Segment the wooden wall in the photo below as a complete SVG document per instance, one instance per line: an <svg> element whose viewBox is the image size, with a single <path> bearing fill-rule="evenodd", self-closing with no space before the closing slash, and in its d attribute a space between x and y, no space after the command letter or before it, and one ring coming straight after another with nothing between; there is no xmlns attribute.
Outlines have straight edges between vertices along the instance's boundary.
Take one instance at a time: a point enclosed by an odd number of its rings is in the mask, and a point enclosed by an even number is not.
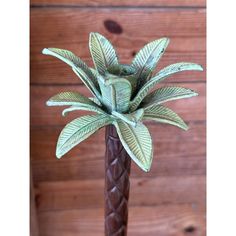
<svg viewBox="0 0 236 236"><path fill-rule="evenodd" d="M45 102L51 96L60 91L71 90L78 90L84 94L89 95L79 79L75 76L68 66L53 58L41 54L43 47L54 47L63 48L73 51L90 65L92 65L88 49L88 36L90 31L97 31L109 38L115 46L124 63L129 63L139 48L149 41L165 36L169 37L171 41L166 53L159 64L159 68L172 63L183 61L187 61L199 63L206 67L205 22L205 0L119 0L31 0L31 7L31 150L31 161L35 198L40 236L103 236L103 197L104 175L104 128L58 161L55 157L55 149L57 138L64 125L76 116L72 114L65 118L61 117L61 109L46 107ZM152 168L149 173L145 173L132 164L129 223L128 236L182 236L186 235L205 236L205 153L205 133L206 127L205 96L206 74L198 72L186 72L169 78L164 84L177 85L192 88L199 92L200 96L187 100L171 102L168 106L173 108L186 120L190 127L189 131L185 132L170 126L159 124L149 123L154 143L154 159Z"/></svg>

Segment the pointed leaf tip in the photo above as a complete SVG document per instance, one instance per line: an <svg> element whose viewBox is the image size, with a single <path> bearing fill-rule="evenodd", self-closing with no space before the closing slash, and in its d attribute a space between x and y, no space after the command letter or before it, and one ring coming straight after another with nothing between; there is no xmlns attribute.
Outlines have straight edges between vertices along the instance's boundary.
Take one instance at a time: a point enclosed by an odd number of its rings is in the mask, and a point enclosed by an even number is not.
<svg viewBox="0 0 236 236"><path fill-rule="evenodd" d="M45 47L42 51L42 54L45 54L47 49Z"/></svg>
<svg viewBox="0 0 236 236"><path fill-rule="evenodd" d="M110 41L102 35L98 33L90 33L89 40L89 47L90 51L96 70L101 74L105 74L107 70L107 68L113 65L117 65L118 64L118 60L115 49L113 47Z"/></svg>
<svg viewBox="0 0 236 236"><path fill-rule="evenodd" d="M96 77L93 74L85 62L84 62L78 57L75 54L68 50L56 48L44 48L42 52L43 54L48 55L55 57L59 59L71 67L72 67L73 70L82 81L92 93L95 97L100 97L99 88Z"/></svg>
<svg viewBox="0 0 236 236"><path fill-rule="evenodd" d="M188 89L191 90L192 94L191 93L191 97L198 96L199 96L199 93L192 89Z"/></svg>
<svg viewBox="0 0 236 236"><path fill-rule="evenodd" d="M46 102L46 106L55 106L51 103L53 102L49 100L47 101Z"/></svg>
<svg viewBox="0 0 236 236"><path fill-rule="evenodd" d="M61 159L62 155L60 155L60 154L56 149L56 157L57 159Z"/></svg>
<svg viewBox="0 0 236 236"><path fill-rule="evenodd" d="M49 49L45 48L42 50L42 54L48 55L46 54L48 54L48 50Z"/></svg>
<svg viewBox="0 0 236 236"><path fill-rule="evenodd" d="M156 40L155 40L147 44L137 53L132 62L132 66L137 69L137 76L139 79L139 86L142 86L150 77L158 63L165 51L167 47L169 42L169 38L161 38Z"/></svg>
<svg viewBox="0 0 236 236"><path fill-rule="evenodd" d="M142 169L146 172L149 172L151 167L152 166L147 167L146 165L145 169Z"/></svg>
<svg viewBox="0 0 236 236"><path fill-rule="evenodd" d="M199 71L204 71L204 70L203 66L198 64L199 68Z"/></svg>
<svg viewBox="0 0 236 236"><path fill-rule="evenodd" d="M186 124L185 128L183 129L186 131L190 130L189 129L188 125Z"/></svg>
<svg viewBox="0 0 236 236"><path fill-rule="evenodd" d="M68 109L64 109L62 112L62 116L65 117L68 113L66 110Z"/></svg>
<svg viewBox="0 0 236 236"><path fill-rule="evenodd" d="M101 36L103 37L104 36L97 32L90 32L89 37L90 38L96 35Z"/></svg>
<svg viewBox="0 0 236 236"><path fill-rule="evenodd" d="M199 64L193 63L192 64L193 67L192 70L199 71L204 71L203 66ZM191 64L190 62L189 64Z"/></svg>

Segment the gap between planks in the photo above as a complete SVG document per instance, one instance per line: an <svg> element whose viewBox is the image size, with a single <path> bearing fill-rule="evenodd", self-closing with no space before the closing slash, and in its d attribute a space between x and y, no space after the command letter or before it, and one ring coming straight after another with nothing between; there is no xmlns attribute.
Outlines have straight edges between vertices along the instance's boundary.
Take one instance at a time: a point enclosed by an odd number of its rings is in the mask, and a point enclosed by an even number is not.
<svg viewBox="0 0 236 236"><path fill-rule="evenodd" d="M170 10L174 11L183 10L205 10L206 8L206 6L158 6L152 5L140 6L128 5L114 6L110 5L98 6L87 5L69 4L32 4L31 3L30 8L39 8L43 9L50 8L70 8L89 9L106 9L117 10L115 9L122 10L126 10L130 9L139 10L143 10L147 9L148 10L152 9L164 11L165 10L169 11Z"/></svg>

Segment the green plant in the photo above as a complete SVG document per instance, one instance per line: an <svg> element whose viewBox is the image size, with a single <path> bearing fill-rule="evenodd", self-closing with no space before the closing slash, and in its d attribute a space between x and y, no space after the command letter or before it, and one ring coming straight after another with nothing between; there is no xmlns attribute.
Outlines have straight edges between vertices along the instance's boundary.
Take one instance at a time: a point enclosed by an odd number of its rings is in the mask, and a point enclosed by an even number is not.
<svg viewBox="0 0 236 236"><path fill-rule="evenodd" d="M126 65L120 64L116 53L110 42L103 36L98 33L90 33L89 46L95 68L90 68L78 57L68 50L53 48L44 49L43 53L60 59L72 67L73 70L93 94L93 98L88 98L77 92L62 92L50 98L47 102L47 106L71 106L63 111L63 115L73 111L82 110L91 111L98 114L92 115L88 115L75 119L65 126L59 137L56 150L56 156L60 158L71 149L104 126L111 124L115 126L120 139L126 151L136 164L144 171L149 171L151 166L153 155L152 141L149 131L142 121L147 120L152 120L173 125L185 130L188 128L184 121L173 111L162 104L169 101L197 96L196 92L190 89L178 87L163 87L150 92L156 85L171 75L184 71L194 70L199 71L203 70L201 66L193 63L188 63L184 62L173 64L164 68L154 75L153 72L158 62L165 51L169 42L169 38L162 38L149 43L142 48L137 54L130 65Z"/></svg>

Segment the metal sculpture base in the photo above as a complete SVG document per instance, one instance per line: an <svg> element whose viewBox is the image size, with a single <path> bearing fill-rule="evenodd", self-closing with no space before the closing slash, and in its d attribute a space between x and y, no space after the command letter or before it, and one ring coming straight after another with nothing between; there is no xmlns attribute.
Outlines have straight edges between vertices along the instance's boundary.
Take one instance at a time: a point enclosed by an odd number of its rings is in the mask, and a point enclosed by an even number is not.
<svg viewBox="0 0 236 236"><path fill-rule="evenodd" d="M128 212L128 208L129 190L130 186L129 179L131 160L129 156L123 147L117 133L115 128L112 124L106 127L106 143L105 166L105 236L127 236Z"/></svg>

